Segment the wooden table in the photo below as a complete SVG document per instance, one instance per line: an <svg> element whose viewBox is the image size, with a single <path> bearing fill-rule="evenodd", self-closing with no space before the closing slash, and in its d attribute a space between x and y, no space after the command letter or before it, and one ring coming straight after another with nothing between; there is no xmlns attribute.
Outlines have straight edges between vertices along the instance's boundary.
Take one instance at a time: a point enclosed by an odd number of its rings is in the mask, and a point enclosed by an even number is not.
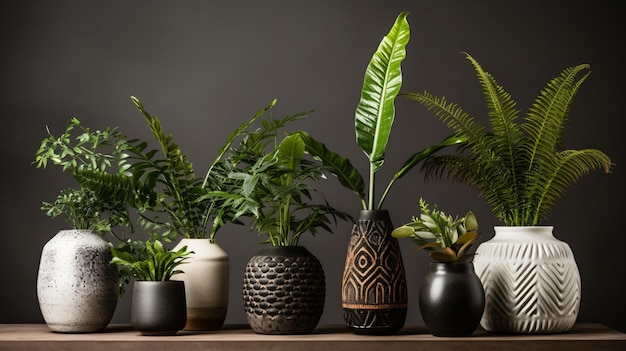
<svg viewBox="0 0 626 351"><path fill-rule="evenodd" d="M180 332L175 336L143 336L128 325L111 325L103 333L71 334L52 333L44 324L0 324L0 351L25 350L33 351L42 350L131 350L135 351L188 350L277 350L303 351L314 350L333 351L350 350L354 351L383 350L423 350L436 351L449 350L460 351L521 350L525 351L544 350L592 351L613 350L626 350L626 334L622 333L599 324L577 324L569 333L550 335L499 335L478 331L472 337L460 338L433 337L423 326L407 326L396 335L388 336L362 336L349 333L343 325L320 325L313 334L286 336L259 335L252 332L247 325L230 325L219 331L207 332Z"/></svg>

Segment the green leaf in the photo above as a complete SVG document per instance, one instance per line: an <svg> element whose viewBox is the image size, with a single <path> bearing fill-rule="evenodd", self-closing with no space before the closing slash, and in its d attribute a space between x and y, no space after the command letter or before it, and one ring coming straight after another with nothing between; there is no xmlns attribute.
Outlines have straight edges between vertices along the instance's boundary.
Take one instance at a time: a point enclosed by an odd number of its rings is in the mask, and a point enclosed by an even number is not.
<svg viewBox="0 0 626 351"><path fill-rule="evenodd" d="M413 228L409 226L402 226L395 229L391 232L392 237L399 238L407 238L411 236L414 232Z"/></svg>
<svg viewBox="0 0 626 351"><path fill-rule="evenodd" d="M278 164L291 170L295 170L298 166L304 156L305 146L304 142L301 137L297 134L293 134L284 138L280 144L278 148Z"/></svg>
<svg viewBox="0 0 626 351"><path fill-rule="evenodd" d="M375 187L375 174L382 165L384 161L386 147L395 115L395 99L402 85L402 79L401 64L406 55L405 47L409 40L410 34L409 26L406 20L409 12L402 12L397 18L389 33L384 37L366 69L360 100L355 113L355 128L357 143L368 157L370 165L369 176L369 199L364 209L374 209Z"/></svg>
<svg viewBox="0 0 626 351"><path fill-rule="evenodd" d="M400 169L392 178L379 201L378 208L381 208L388 193L392 187L396 180L400 179L410 171L414 167L422 161L444 148L455 145L461 144L467 141L467 137L461 136L455 134L446 138L438 144L428 147L421 151L410 156Z"/></svg>
<svg viewBox="0 0 626 351"><path fill-rule="evenodd" d="M351 163L348 158L343 158L336 153L327 149L326 145L316 140L303 130L296 132L300 135L306 146L306 152L316 159L320 160L325 167L339 180L340 184L357 194L365 207L365 187L363 177Z"/></svg>
<svg viewBox="0 0 626 351"><path fill-rule="evenodd" d="M409 41L410 33L409 25L406 19L408 12L402 12L397 18L389 33L384 37L366 69L361 95L355 114L355 126L357 143L368 157L372 168L372 173L377 171L384 163L385 150L395 115L395 98L399 92L402 84L401 64L406 55L405 47Z"/></svg>

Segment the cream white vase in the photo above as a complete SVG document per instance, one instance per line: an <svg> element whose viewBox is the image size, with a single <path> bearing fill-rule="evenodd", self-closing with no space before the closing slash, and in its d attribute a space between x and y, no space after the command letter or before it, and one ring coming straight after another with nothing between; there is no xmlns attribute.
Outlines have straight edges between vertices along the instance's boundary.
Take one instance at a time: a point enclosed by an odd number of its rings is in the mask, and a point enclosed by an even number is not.
<svg viewBox="0 0 626 351"><path fill-rule="evenodd" d="M90 230L61 230L43 246L37 278L37 296L41 312L46 323L52 331L66 333L85 333L101 331L106 328L115 311L119 294L117 266L110 263L112 256L108 242Z"/></svg>
<svg viewBox="0 0 626 351"><path fill-rule="evenodd" d="M495 235L492 239L478 246L474 260L475 270L484 287L486 302L481 324L485 330L493 332L533 334L565 332L572 328L578 315L581 295L581 281L579 271L569 244L554 238L552 226L507 227L495 226Z"/></svg>
<svg viewBox="0 0 626 351"><path fill-rule="evenodd" d="M190 259L178 268L185 273L173 275L172 280L181 280L185 282L187 313L187 321L184 330L194 331L207 330L217 330L222 328L227 313L229 288L229 256L219 245L212 243L207 239L183 239L175 246L174 250L178 250L185 246L194 253L190 255Z"/></svg>

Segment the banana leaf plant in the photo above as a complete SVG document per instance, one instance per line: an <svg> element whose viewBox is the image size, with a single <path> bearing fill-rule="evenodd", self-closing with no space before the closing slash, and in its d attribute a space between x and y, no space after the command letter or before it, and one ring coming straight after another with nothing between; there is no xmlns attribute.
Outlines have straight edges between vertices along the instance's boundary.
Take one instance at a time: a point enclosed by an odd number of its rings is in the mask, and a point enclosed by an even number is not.
<svg viewBox="0 0 626 351"><path fill-rule="evenodd" d="M401 65L406 56L406 49L410 36L410 28L407 20L408 12L402 12L398 16L394 24L389 32L380 43L366 69L360 100L355 111L355 122L356 142L369 159L369 186L366 194L364 178L347 158L342 157L333 151L328 150L326 146L304 131L299 132L306 145L306 151L316 158L322 161L326 168L337 177L340 183L358 196L364 209L370 210L381 209L388 193L396 181L408 173L412 168L431 155L446 147L462 143L464 138L454 135L446 138L440 142L410 156L392 178L376 204L376 198L375 177L376 173L382 166L385 160L385 153L395 115L395 99L400 91L402 83L402 76Z"/></svg>

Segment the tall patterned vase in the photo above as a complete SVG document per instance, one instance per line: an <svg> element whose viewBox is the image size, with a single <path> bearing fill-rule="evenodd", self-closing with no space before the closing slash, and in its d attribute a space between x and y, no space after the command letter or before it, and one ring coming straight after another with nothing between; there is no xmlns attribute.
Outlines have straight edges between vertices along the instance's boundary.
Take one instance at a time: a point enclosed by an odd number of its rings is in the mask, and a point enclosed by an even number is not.
<svg viewBox="0 0 626 351"><path fill-rule="evenodd" d="M218 330L222 328L227 313L229 292L229 256L218 244L212 243L207 239L183 239L175 246L174 250L178 250L185 246L194 253L190 255L190 259L179 268L185 273L173 275L172 280L181 280L185 282L186 305L187 311L187 322L183 330L192 331L201 331Z"/></svg>
<svg viewBox="0 0 626 351"><path fill-rule="evenodd" d="M486 306L481 322L482 327L491 332L535 334L567 332L574 324L578 314L581 295L581 279L572 251L568 244L555 238L552 233L553 226L505 227L495 226L495 237L480 245L477 249L474 261L475 269L484 287L486 298Z"/></svg>
<svg viewBox="0 0 626 351"><path fill-rule="evenodd" d="M357 222L353 228L348 246L342 285L342 304L345 324L350 331L357 334L392 334L398 331L404 326L407 310L407 290L406 279L403 261L397 239L390 236L393 228L389 213L384 210L363 210L358 213Z"/></svg>

